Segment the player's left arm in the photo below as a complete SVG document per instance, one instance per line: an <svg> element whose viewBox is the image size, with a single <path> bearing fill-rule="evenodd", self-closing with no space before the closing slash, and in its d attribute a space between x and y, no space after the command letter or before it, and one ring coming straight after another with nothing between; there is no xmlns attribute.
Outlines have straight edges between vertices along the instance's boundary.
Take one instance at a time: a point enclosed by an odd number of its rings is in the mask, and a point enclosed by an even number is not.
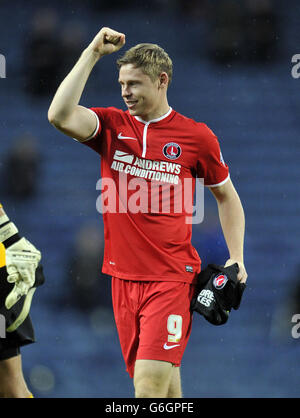
<svg viewBox="0 0 300 418"><path fill-rule="evenodd" d="M245 217L242 204L238 194L230 178L226 183L220 186L209 188L217 202L220 222L229 252L230 257L226 262L225 267L238 262L239 268L238 279L243 283L245 283L247 279L247 273L244 264L244 245L245 223Z"/></svg>

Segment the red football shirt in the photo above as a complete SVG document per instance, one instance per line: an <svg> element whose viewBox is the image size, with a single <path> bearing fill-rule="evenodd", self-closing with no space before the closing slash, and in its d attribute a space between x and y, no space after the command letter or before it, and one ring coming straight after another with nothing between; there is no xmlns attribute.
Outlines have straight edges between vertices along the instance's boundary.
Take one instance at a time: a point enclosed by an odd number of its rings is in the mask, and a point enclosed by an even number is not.
<svg viewBox="0 0 300 418"><path fill-rule="evenodd" d="M110 107L108 108L91 108L97 118L97 128L94 134L83 143L101 155L101 185L97 187L101 195L105 243L103 273L125 279L151 281L177 281L193 283L200 270L201 261L197 252L191 243L192 230L191 216L191 207L196 177L202 178L206 186L218 186L229 180L229 170L223 160L217 138L204 123L199 123L182 115L170 108L169 112L160 118L146 122L138 117L131 116L129 112Z"/></svg>

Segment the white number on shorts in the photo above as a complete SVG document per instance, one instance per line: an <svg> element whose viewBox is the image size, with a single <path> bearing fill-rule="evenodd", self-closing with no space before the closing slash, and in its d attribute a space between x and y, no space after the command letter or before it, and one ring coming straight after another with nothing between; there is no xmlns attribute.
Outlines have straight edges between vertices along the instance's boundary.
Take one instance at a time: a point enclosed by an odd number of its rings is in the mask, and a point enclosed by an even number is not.
<svg viewBox="0 0 300 418"><path fill-rule="evenodd" d="M182 334L182 316L178 315L170 314L167 321L168 338L168 342L179 342L181 338Z"/></svg>

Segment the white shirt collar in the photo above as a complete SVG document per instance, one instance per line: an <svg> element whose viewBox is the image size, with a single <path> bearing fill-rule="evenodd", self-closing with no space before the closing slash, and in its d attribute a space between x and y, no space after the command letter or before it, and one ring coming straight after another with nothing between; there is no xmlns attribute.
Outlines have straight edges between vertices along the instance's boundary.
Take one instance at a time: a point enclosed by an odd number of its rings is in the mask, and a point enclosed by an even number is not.
<svg viewBox="0 0 300 418"><path fill-rule="evenodd" d="M158 118L148 121L144 121L143 119L138 116L135 116L136 120L137 120L145 124L148 124L158 122L164 119L169 116L173 109L170 107L167 113Z"/></svg>

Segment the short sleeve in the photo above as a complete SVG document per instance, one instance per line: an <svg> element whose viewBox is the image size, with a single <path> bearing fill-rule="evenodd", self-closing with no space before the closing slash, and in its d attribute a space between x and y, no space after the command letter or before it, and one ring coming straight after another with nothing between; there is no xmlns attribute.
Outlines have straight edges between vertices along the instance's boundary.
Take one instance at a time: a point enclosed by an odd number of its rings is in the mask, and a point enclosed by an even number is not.
<svg viewBox="0 0 300 418"><path fill-rule="evenodd" d="M115 126L116 122L116 115L119 115L121 111L113 107L104 108L102 107L92 107L88 109L96 116L97 122L96 128L92 135L84 141L81 141L81 143L89 147L102 156L103 145L104 147L107 140L107 135L110 130Z"/></svg>
<svg viewBox="0 0 300 418"><path fill-rule="evenodd" d="M93 133L89 137L85 139L80 141L75 138L73 138L76 142L80 142L80 143L89 147L99 154L101 154L101 142L99 139L100 134L102 129L102 125L98 116L95 110L97 108L88 108L88 109L94 116L96 120L96 127Z"/></svg>
<svg viewBox="0 0 300 418"><path fill-rule="evenodd" d="M201 124L201 132L199 140L199 147L197 163L197 176L204 179L204 185L208 187L215 187L220 186L226 182L230 177L229 173L229 169L223 158L218 139L214 133L205 124Z"/></svg>

